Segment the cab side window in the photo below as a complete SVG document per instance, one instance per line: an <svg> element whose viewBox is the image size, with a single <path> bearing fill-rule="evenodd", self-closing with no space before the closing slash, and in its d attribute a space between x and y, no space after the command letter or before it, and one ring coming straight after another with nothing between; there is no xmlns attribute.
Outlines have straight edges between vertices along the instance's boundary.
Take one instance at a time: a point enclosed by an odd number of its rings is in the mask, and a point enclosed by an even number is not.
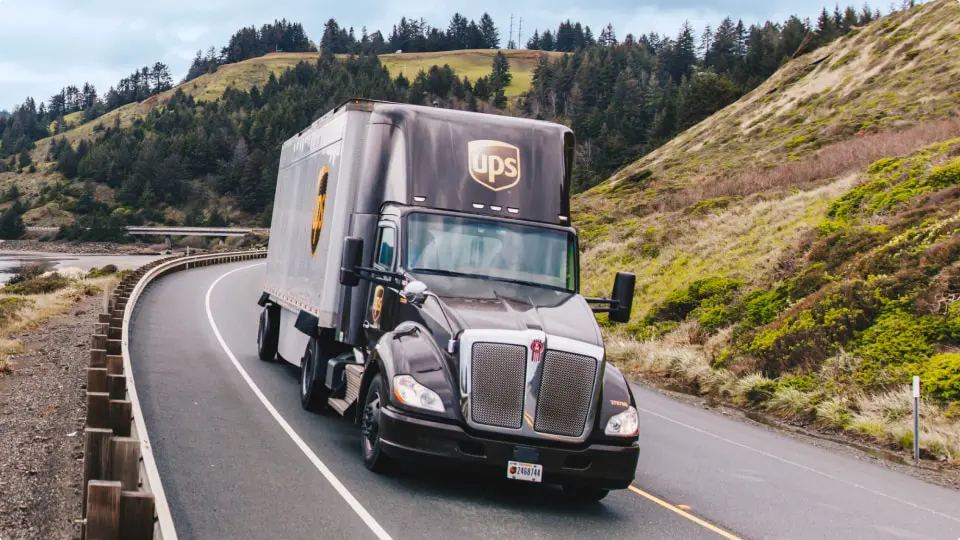
<svg viewBox="0 0 960 540"><path fill-rule="evenodd" d="M394 263L395 246L396 238L396 232L394 228L390 227L380 227L377 257L375 267L381 270L392 270Z"/></svg>

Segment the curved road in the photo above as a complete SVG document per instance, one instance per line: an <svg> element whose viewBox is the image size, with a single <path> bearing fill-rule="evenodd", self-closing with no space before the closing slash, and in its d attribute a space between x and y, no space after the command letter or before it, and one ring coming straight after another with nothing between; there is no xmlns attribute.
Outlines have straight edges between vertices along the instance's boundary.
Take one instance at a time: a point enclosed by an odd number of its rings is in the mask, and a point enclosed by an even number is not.
<svg viewBox="0 0 960 540"><path fill-rule="evenodd" d="M928 538L955 540L960 536L960 494L846 455L838 455L768 430L744 424L641 388L634 388L641 411L641 456L633 489L613 492L599 505L578 506L565 502L557 489L509 482L454 468L420 466L388 478L365 470L359 452L359 429L337 415L313 415L301 409L297 391L298 369L286 364L259 362L255 346L259 292L265 266L248 262L196 269L167 276L151 285L139 303L131 326L130 350L141 403L177 531L181 539L442 538Z"/></svg>

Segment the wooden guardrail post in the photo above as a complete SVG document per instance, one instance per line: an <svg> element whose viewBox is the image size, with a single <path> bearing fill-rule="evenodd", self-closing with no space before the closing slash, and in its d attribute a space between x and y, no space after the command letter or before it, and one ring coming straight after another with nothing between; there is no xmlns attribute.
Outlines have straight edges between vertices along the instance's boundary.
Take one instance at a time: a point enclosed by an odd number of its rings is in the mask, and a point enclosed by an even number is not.
<svg viewBox="0 0 960 540"><path fill-rule="evenodd" d="M96 480L91 480L88 485L87 500L86 540L120 540L120 521L121 483L116 481Z"/></svg>
<svg viewBox="0 0 960 540"><path fill-rule="evenodd" d="M106 392L87 392L87 417L86 426L94 428L100 428L107 429L111 427L110 418L110 413L109 394Z"/></svg>
<svg viewBox="0 0 960 540"><path fill-rule="evenodd" d="M154 526L155 500L152 494L140 491L122 491L120 502L120 539L153 540Z"/></svg>
<svg viewBox="0 0 960 540"><path fill-rule="evenodd" d="M87 369L87 393L97 393L108 392L107 368L95 368L92 367Z"/></svg>
<svg viewBox="0 0 960 540"><path fill-rule="evenodd" d="M135 438L114 436L111 445L111 473L108 477L112 480L120 481L124 491L134 491L140 487L139 476L140 445L139 440Z"/></svg>
<svg viewBox="0 0 960 540"><path fill-rule="evenodd" d="M83 515L87 515L87 489L90 481L107 478L106 474L110 467L112 430L87 427L84 431L84 451L83 474L82 503Z"/></svg>
<svg viewBox="0 0 960 540"><path fill-rule="evenodd" d="M109 400L109 394L106 394L108 398L109 414L109 419L110 425L114 434L121 437L129 437L131 433L132 417L132 405L130 401L124 400Z"/></svg>
<svg viewBox="0 0 960 540"><path fill-rule="evenodd" d="M107 374L107 385L109 397L112 400L118 400L123 399L126 395L126 379L125 375L119 374Z"/></svg>

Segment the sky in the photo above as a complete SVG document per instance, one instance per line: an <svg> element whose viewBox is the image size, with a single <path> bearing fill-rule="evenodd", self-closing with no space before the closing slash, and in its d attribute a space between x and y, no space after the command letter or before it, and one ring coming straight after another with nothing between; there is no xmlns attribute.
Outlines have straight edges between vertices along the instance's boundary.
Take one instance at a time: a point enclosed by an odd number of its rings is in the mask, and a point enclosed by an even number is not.
<svg viewBox="0 0 960 540"><path fill-rule="evenodd" d="M400 17L423 18L430 24L445 29L454 11L476 20L487 10L501 31L502 46L506 45L512 13L516 26L523 17L523 43L535 29L556 28L560 21L568 19L589 25L596 36L609 21L620 39L628 33L638 35L653 31L673 35L686 19L700 32L707 23L714 27L727 15L743 19L746 25L765 20L785 20L791 13L815 18L821 3L801 0L638 0L531 0L523 2L492 0L482 4L465 0L368 0L357 2L302 0L169 0L158 2L122 0L0 0L0 110L10 110L29 96L45 101L67 84L93 83L101 94L136 68L159 61L169 65L177 82L183 78L197 50L225 46L230 36L241 27L266 23L281 18L302 23L311 39L319 43L324 23L333 16L342 26L354 26L359 37L362 25L371 32L379 28L386 35Z"/></svg>

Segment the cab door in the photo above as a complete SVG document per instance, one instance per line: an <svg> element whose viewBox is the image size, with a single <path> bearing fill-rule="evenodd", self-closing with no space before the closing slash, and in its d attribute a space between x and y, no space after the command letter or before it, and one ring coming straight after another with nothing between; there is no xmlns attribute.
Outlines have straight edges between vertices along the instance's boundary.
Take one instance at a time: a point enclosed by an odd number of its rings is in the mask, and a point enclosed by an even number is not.
<svg viewBox="0 0 960 540"><path fill-rule="evenodd" d="M368 339L372 342L378 341L383 334L394 329L397 323L396 319L400 296L399 291L391 287L380 284L373 284L367 304L365 323ZM392 222L381 222L378 227L377 239L373 262L373 269L385 271L396 271L398 256L397 251L398 231L396 225Z"/></svg>

